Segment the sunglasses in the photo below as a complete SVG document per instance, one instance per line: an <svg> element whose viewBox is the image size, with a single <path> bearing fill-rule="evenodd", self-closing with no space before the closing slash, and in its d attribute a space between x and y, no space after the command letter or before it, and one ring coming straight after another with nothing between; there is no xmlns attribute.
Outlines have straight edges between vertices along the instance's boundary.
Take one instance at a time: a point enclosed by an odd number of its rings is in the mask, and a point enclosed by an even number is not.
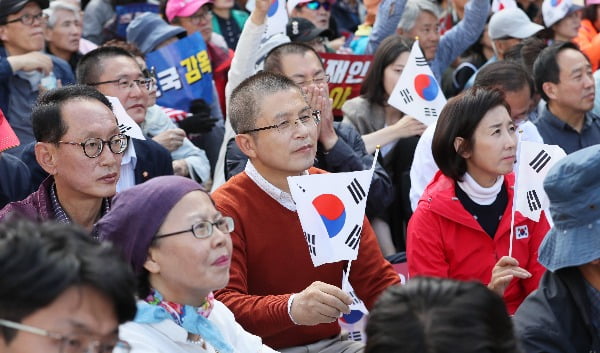
<svg viewBox="0 0 600 353"><path fill-rule="evenodd" d="M323 3L316 0L314 0L309 2L298 5L300 7L306 7L311 10L317 10L323 7L326 11L330 11L332 5L328 2L323 2Z"/></svg>

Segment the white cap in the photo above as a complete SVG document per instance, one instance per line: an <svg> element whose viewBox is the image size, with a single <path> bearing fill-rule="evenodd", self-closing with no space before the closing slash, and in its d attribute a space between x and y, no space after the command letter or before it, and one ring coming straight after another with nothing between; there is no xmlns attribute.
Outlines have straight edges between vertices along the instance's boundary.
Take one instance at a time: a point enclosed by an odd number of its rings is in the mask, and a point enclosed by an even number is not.
<svg viewBox="0 0 600 353"><path fill-rule="evenodd" d="M496 12L491 18L488 25L488 33L491 39L494 40L507 37L522 39L532 36L544 28L544 27L531 21L524 11L518 8L509 8Z"/></svg>
<svg viewBox="0 0 600 353"><path fill-rule="evenodd" d="M545 26L548 28L557 22L563 19L564 17L573 12L579 10L583 8L582 6L573 4L572 0L544 0L542 7L542 15L544 22Z"/></svg>

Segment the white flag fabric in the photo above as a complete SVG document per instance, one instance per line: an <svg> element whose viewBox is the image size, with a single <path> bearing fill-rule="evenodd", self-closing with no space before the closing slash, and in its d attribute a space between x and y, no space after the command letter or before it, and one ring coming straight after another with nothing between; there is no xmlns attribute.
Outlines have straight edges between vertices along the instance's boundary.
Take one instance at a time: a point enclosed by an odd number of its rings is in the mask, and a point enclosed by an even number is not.
<svg viewBox="0 0 600 353"><path fill-rule="evenodd" d="M343 270L342 289L343 291L349 294L352 299L352 303L349 306L351 310L356 310L360 311L365 314L368 314L369 312L364 303L358 296L355 292L351 284L350 285L349 277L351 265L351 261L349 261L347 268Z"/></svg>
<svg viewBox="0 0 600 353"><path fill-rule="evenodd" d="M492 2L491 9L493 13L506 9L515 8L517 8L517 4L515 0L493 0Z"/></svg>
<svg viewBox="0 0 600 353"><path fill-rule="evenodd" d="M275 34L280 33L286 34L286 25L288 21L288 17L285 0L271 0L271 5L267 13L267 28L264 34L263 33L263 38L268 38ZM248 0L246 4L246 9L251 12L255 7L255 0Z"/></svg>
<svg viewBox="0 0 600 353"><path fill-rule="evenodd" d="M539 221L540 215L542 210L547 210L549 206L549 200L543 188L543 182L545 177L552 166L566 155L563 149L559 146L527 141L521 141L519 149L518 162L518 170L515 188L516 202L515 200L516 210L520 212L525 216L535 221Z"/></svg>
<svg viewBox="0 0 600 353"><path fill-rule="evenodd" d="M418 39L413 45L406 65L388 100L389 104L406 114L414 117L428 126L436 121L440 112L446 103L446 99L440 87L431 70L427 61L420 48Z"/></svg>
<svg viewBox="0 0 600 353"><path fill-rule="evenodd" d="M373 167L368 170L351 172L307 175L288 177L288 182L293 200L296 204L298 214L308 246L309 251L314 266L346 260L355 260L358 253L364 217L366 202L374 170L375 158Z"/></svg>
<svg viewBox="0 0 600 353"><path fill-rule="evenodd" d="M133 138L144 140L146 139L140 127L128 114L120 102L118 98L110 96L106 96L108 100L109 100L113 107L113 112L117 119L119 129L121 133Z"/></svg>

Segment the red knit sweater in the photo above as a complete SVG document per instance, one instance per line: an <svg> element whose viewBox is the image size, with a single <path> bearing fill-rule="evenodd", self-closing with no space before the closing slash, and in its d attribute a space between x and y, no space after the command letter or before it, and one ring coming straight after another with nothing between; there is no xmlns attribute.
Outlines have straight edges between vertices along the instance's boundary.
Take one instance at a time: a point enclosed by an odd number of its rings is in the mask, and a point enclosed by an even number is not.
<svg viewBox="0 0 600 353"><path fill-rule="evenodd" d="M235 218L235 229L232 235L233 251L229 285L215 294L217 299L223 302L235 315L237 320L246 330L263 338L264 343L276 349L312 343L339 334L340 328L337 322L312 326L299 326L292 322L287 311L287 302L290 295L301 291L317 280L341 287L343 269L347 262L341 262L314 267L312 263L297 213L285 208L259 188L244 172L235 176L212 194L220 213ZM369 222L365 219L357 260L352 263L350 281L358 295L370 309L381 292L389 286L400 282L399 278L389 263L383 258ZM310 168L310 174L325 172L315 168Z"/></svg>

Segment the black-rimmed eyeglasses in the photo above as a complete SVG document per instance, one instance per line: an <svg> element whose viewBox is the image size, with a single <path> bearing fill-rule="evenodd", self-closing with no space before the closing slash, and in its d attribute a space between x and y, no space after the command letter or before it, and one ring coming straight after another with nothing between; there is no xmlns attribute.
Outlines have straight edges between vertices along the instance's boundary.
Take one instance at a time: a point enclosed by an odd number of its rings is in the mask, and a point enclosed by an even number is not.
<svg viewBox="0 0 600 353"><path fill-rule="evenodd" d="M233 218L225 216L221 218L214 222L207 221L203 221L193 224L191 228L189 229L179 231L155 236L155 239L158 239L175 235L182 234L187 232L191 232L195 238L201 239L210 237L213 233L214 227L218 228L221 232L226 233L231 233L234 229L234 222Z"/></svg>
<svg viewBox="0 0 600 353"><path fill-rule="evenodd" d="M147 90L150 90L153 84L153 80L150 78L137 79L131 80L122 78L120 79L106 81L98 82L87 83L91 86L95 86L105 84L116 84L120 90L124 90L133 89L134 85L141 89L143 88Z"/></svg>
<svg viewBox="0 0 600 353"><path fill-rule="evenodd" d="M45 19L44 20L44 15L41 11L40 13L34 15L30 14L25 14L15 19L8 21L6 21L6 24L14 23L19 21L23 24L27 26L32 26L36 19L37 20L41 23L43 23Z"/></svg>
<svg viewBox="0 0 600 353"><path fill-rule="evenodd" d="M107 140L103 140L99 138L89 138L82 142L60 141L56 142L59 144L80 145L82 148L85 155L90 158L96 158L101 154L103 150L104 144L107 144L111 152L115 154L120 154L124 152L128 145L128 137L123 134L117 134L112 136Z"/></svg>
<svg viewBox="0 0 600 353"><path fill-rule="evenodd" d="M268 126L252 129L240 132L242 134L246 134L261 131L273 129L277 129L279 133L285 134L293 130L291 128L296 126L300 123L305 126L316 125L320 122L320 110L315 110L309 115L305 115L298 118L294 120L287 120L280 123Z"/></svg>
<svg viewBox="0 0 600 353"><path fill-rule="evenodd" d="M117 339L103 341L95 340L91 340L87 337L79 335L68 336L52 332L39 328L11 321L0 319L0 325L8 328L50 338L60 342L60 353L128 353L131 351L131 347L127 342Z"/></svg>

